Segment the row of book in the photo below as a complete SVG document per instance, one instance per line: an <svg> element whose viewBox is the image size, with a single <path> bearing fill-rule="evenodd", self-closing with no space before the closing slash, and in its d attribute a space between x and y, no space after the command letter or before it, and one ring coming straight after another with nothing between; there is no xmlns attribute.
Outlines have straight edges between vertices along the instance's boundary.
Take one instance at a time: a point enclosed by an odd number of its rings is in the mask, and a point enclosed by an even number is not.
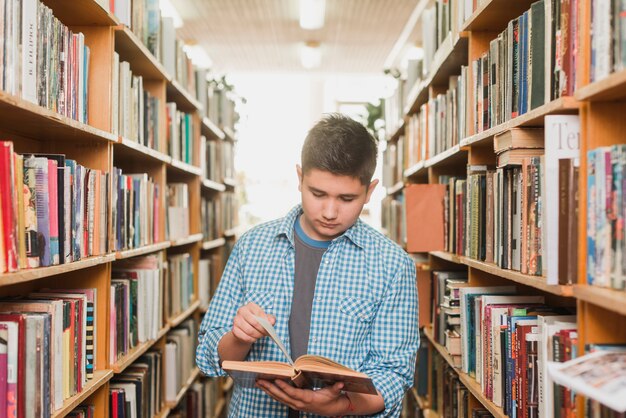
<svg viewBox="0 0 626 418"><path fill-rule="evenodd" d="M591 0L591 7L592 11L591 26L592 26L591 39L590 82L598 81L606 77L613 72L623 71L626 67L626 23L625 18L626 10L626 6L623 2L617 1L611 1Z"/></svg>
<svg viewBox="0 0 626 418"><path fill-rule="evenodd" d="M169 154L173 159L181 161L188 164L199 165L196 161L197 158L196 153L198 149L196 145L199 140L198 131L198 126L194 123L194 119L192 114L177 110L177 105L173 102L166 103L167 131L167 141Z"/></svg>
<svg viewBox="0 0 626 418"><path fill-rule="evenodd" d="M452 358L452 365L476 380L486 398L502 409L507 416L577 417L576 392L588 397L583 416L623 416L626 404L611 387L620 387L623 376L622 363L626 346L617 344L585 344L584 353L579 352L577 321L574 307L547 306L543 296L520 295L515 286L496 286L480 287L469 285L465 272L435 271L433 275L433 329L435 341L444 346Z"/></svg>
<svg viewBox="0 0 626 418"><path fill-rule="evenodd" d="M170 318L182 312L188 308L196 298L197 294L194 281L193 259L189 253L180 254L168 256L166 292L164 311Z"/></svg>
<svg viewBox="0 0 626 418"><path fill-rule="evenodd" d="M125 61L120 62L118 53L114 53L113 63L112 92L111 133L129 139L161 152L166 153L159 135L161 101L150 93L144 86L143 76L133 74L129 63Z"/></svg>
<svg viewBox="0 0 626 418"><path fill-rule="evenodd" d="M170 412L169 416L173 418L183 418L210 417L214 416L218 401L221 394L221 388L217 379L204 378L194 383L187 391L185 396L175 409Z"/></svg>
<svg viewBox="0 0 626 418"><path fill-rule="evenodd" d="M207 140L205 136L201 136L200 157L200 166L202 170L202 177L219 183L226 178L233 179L235 174L234 165L234 144L230 141L221 141Z"/></svg>
<svg viewBox="0 0 626 418"><path fill-rule="evenodd" d="M166 402L174 402L179 392L187 383L195 367L195 356L197 341L198 324L191 318L186 320L167 334L165 348L165 361L167 365L166 371L165 396Z"/></svg>
<svg viewBox="0 0 626 418"><path fill-rule="evenodd" d="M0 415L6 417L24 416L48 417L63 405L63 401L81 391L89 379L93 378L95 351L95 333L97 292L95 288L79 289L43 289L19 299L3 299L0 303Z"/></svg>
<svg viewBox="0 0 626 418"><path fill-rule="evenodd" d="M626 207L624 188L626 164L626 145L615 145L611 147L603 147L588 151L587 158L587 228L586 232L587 242L587 275L586 280L589 284L602 286L622 290L626 290L626 264L625 255L624 223Z"/></svg>
<svg viewBox="0 0 626 418"><path fill-rule="evenodd" d="M227 229L225 223L222 218L222 212L225 208L223 206L223 199L221 195L215 198L207 198L203 196L201 202L201 229L205 240L214 240L222 237L225 230Z"/></svg>
<svg viewBox="0 0 626 418"><path fill-rule="evenodd" d="M117 203L112 207L113 214L112 218L113 226L112 230L114 249L118 251L140 247L159 242L161 234L161 227L162 217L161 212L162 204L161 189L146 173L134 174L123 174L121 169L114 167L112 179L112 201Z"/></svg>
<svg viewBox="0 0 626 418"><path fill-rule="evenodd" d="M87 124L88 82L90 50L86 45L84 35L72 31L54 16L51 9L38 0L24 0L19 2L6 0L5 6L0 9L0 21L5 29L0 45L0 90L59 113L59 114Z"/></svg>
<svg viewBox="0 0 626 418"><path fill-rule="evenodd" d="M579 4L577 0L540 0L531 4L531 8L519 17L510 21L506 29L490 42L489 49L478 59L470 63L474 82L471 96L476 98L474 105L474 132L480 132L505 122L559 97L573 95L576 82L576 75L578 39L577 10Z"/></svg>
<svg viewBox="0 0 626 418"><path fill-rule="evenodd" d="M442 46L446 40L452 41L452 38L458 36L458 32L461 24L459 9L463 4L463 0L437 0L431 7L424 9L421 18L422 40L422 44L424 52L422 66L422 78L428 77L435 60L435 54Z"/></svg>
<svg viewBox="0 0 626 418"><path fill-rule="evenodd" d="M89 256L107 253L107 236L108 174L83 166L61 154L18 154L13 151L13 142L3 140L0 144L0 207L2 223L0 230L0 273L73 262Z"/></svg>
<svg viewBox="0 0 626 418"><path fill-rule="evenodd" d="M203 105L202 115L208 118L215 123L222 129L227 128L234 130L235 123L238 121L238 114L235 109L236 103L234 95L222 80L211 78L207 71L199 68L196 72L196 94L198 101Z"/></svg>
<svg viewBox="0 0 626 418"><path fill-rule="evenodd" d="M110 345L109 354L109 363L114 364L133 348L142 343L156 338L163 325L164 301L170 295L163 292L164 272L165 274L163 263L158 256L153 255L133 258L116 262L113 267L111 282L111 297L109 341Z"/></svg>
<svg viewBox="0 0 626 418"><path fill-rule="evenodd" d="M406 166L405 161L405 138L402 134L395 142L387 142L384 150L383 151L383 162L382 185L386 188L391 188L399 182L403 181L404 175L404 170Z"/></svg>
<svg viewBox="0 0 626 418"><path fill-rule="evenodd" d="M381 203L381 225L387 236L392 240L402 246L406 243L406 230L407 226L406 217L406 209L404 203L404 197L402 193L392 196L388 196L383 199Z"/></svg>
<svg viewBox="0 0 626 418"><path fill-rule="evenodd" d="M198 294L201 308L208 308L210 301L216 290L221 276L221 272L224 266L223 265L224 256L219 251L208 256L200 258L198 265Z"/></svg>
<svg viewBox="0 0 626 418"><path fill-rule="evenodd" d="M175 240L189 236L190 215L189 211L189 187L187 183L169 183L167 186L167 206L166 219L167 223L166 234L166 240Z"/></svg>
<svg viewBox="0 0 626 418"><path fill-rule="evenodd" d="M154 348L141 356L138 360L134 362L120 374L116 375L109 385L109 417L114 418L150 418L155 416L163 409L164 401L161 388L164 365L162 352Z"/></svg>

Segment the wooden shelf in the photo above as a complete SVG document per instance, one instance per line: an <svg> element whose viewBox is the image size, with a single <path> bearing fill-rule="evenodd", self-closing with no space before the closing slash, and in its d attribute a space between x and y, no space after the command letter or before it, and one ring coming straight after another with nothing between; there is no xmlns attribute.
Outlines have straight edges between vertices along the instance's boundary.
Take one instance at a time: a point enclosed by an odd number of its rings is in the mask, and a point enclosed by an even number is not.
<svg viewBox="0 0 626 418"><path fill-rule="evenodd" d="M203 179L202 181L202 185L205 189L218 192L222 192L226 190L226 186L223 184L214 181L209 179Z"/></svg>
<svg viewBox="0 0 626 418"><path fill-rule="evenodd" d="M537 108L527 113L512 119L506 122L467 138L461 141L461 146L467 146L477 144L484 141L492 139L495 135L520 126L544 126L544 116L557 113L561 114L565 113L569 114L578 112L579 103L572 97L562 97Z"/></svg>
<svg viewBox="0 0 626 418"><path fill-rule="evenodd" d="M61 115L53 111L0 91L0 126L7 132L39 140L49 140L53 138L59 141L84 141L117 142L117 136Z"/></svg>
<svg viewBox="0 0 626 418"><path fill-rule="evenodd" d="M510 0L488 0L478 7L462 26L462 31L485 31L502 32L507 26L510 21L520 16L531 7L533 0L519 0L511 2Z"/></svg>
<svg viewBox="0 0 626 418"><path fill-rule="evenodd" d="M201 124L202 133L208 138L213 138L221 140L224 140L226 137L225 133L213 122L207 117L203 117L202 120L202 126Z"/></svg>
<svg viewBox="0 0 626 418"><path fill-rule="evenodd" d="M143 43L128 27L122 25L115 27L115 49L120 57L120 61L124 61L129 62L131 70L134 75L139 75L148 80L168 80L169 78L164 67L154 56Z"/></svg>
<svg viewBox="0 0 626 418"><path fill-rule="evenodd" d="M177 240L171 241L171 243L170 248L175 247L192 244L203 240L203 233L198 233Z"/></svg>
<svg viewBox="0 0 626 418"><path fill-rule="evenodd" d="M391 187L387 188L387 196L391 196L396 194L402 191L404 187L404 183L401 181L400 181L396 183Z"/></svg>
<svg viewBox="0 0 626 418"><path fill-rule="evenodd" d="M154 418L166 418L169 414L171 410L171 408L164 406L155 416Z"/></svg>
<svg viewBox="0 0 626 418"><path fill-rule="evenodd" d="M417 393L417 389L414 387L412 387L409 392L417 404L420 409L425 410L429 408L429 405L428 400L422 397Z"/></svg>
<svg viewBox="0 0 626 418"><path fill-rule="evenodd" d="M626 291L618 290L590 285L575 285L573 291L576 298L622 315L626 316Z"/></svg>
<svg viewBox="0 0 626 418"><path fill-rule="evenodd" d="M115 155L126 155L135 158L146 158L170 164L172 160L170 156L148 147L132 140L121 137L115 145L116 147Z"/></svg>
<svg viewBox="0 0 626 418"><path fill-rule="evenodd" d="M405 178L416 177L426 173L425 166L425 161L421 161L416 164L415 164L404 171L403 175Z"/></svg>
<svg viewBox="0 0 626 418"><path fill-rule="evenodd" d="M225 384L224 384L222 389L224 393L226 393L230 391L233 387L234 386L234 382L232 378L228 377L227 376L226 380Z"/></svg>
<svg viewBox="0 0 626 418"><path fill-rule="evenodd" d="M114 374L112 370L95 370L93 379L88 380L82 391L74 396L67 399L63 402L63 406L59 409L53 412L51 416L53 418L60 418L65 416L110 380Z"/></svg>
<svg viewBox="0 0 626 418"><path fill-rule="evenodd" d="M225 245L225 238L219 238L217 239L203 242L202 247L203 250L209 250L221 247Z"/></svg>
<svg viewBox="0 0 626 418"><path fill-rule="evenodd" d="M472 259L468 257L460 256L440 251L429 252L436 257L459 264L462 264L487 273L510 280L523 285L538 289L544 292L564 297L574 297L573 286L561 285L547 285L545 277L523 274L513 270L503 269L495 265Z"/></svg>
<svg viewBox="0 0 626 418"><path fill-rule="evenodd" d="M0 274L0 286L12 285L14 284L37 280L43 278L57 275L94 266L111 262L115 259L115 254L106 254L108 255L90 257L71 263L39 268L21 270L17 272L11 273Z"/></svg>
<svg viewBox="0 0 626 418"><path fill-rule="evenodd" d="M120 359L116 363L111 365L111 368L115 374L121 373L129 366L145 353L164 335L169 331L170 327L167 325L159 331L156 339L149 340L134 347Z"/></svg>
<svg viewBox="0 0 626 418"><path fill-rule="evenodd" d="M223 412L223 411L226 406L226 400L223 398L221 398L216 405L213 417L215 418L219 418Z"/></svg>
<svg viewBox="0 0 626 418"><path fill-rule="evenodd" d="M443 358L459 376L461 383L466 386L476 399L497 418L507 418L502 409L503 408L498 407L483 394L480 386L474 378L454 367L452 360L446 349L435 341L431 327L424 327L424 334L428 340Z"/></svg>
<svg viewBox="0 0 626 418"><path fill-rule="evenodd" d="M232 141L236 141L236 136L234 131L229 127L222 127L222 131L223 131L225 135L225 139L228 140Z"/></svg>
<svg viewBox="0 0 626 418"><path fill-rule="evenodd" d="M235 188L236 187L236 183L235 179L229 178L223 178L223 184L227 187L231 188Z"/></svg>
<svg viewBox="0 0 626 418"><path fill-rule="evenodd" d="M191 306L176 316L168 320L168 324L170 328L174 328L185 320L194 312L198 309L200 305L200 301L198 300L189 305Z"/></svg>
<svg viewBox="0 0 626 418"><path fill-rule="evenodd" d="M202 176L202 170L201 168L184 162L173 158L172 157L170 165L168 165L168 168L173 168L178 170L184 173L197 176Z"/></svg>
<svg viewBox="0 0 626 418"><path fill-rule="evenodd" d="M237 228L233 228L225 230L224 230L223 234L225 238L231 238L235 237L237 232Z"/></svg>
<svg viewBox="0 0 626 418"><path fill-rule="evenodd" d="M405 120L401 119L398 124L398 127L393 134L388 137L387 142L394 142L404 133L405 125Z"/></svg>
<svg viewBox="0 0 626 418"><path fill-rule="evenodd" d="M433 64L429 72L429 76L412 89L408 97L407 104L404 111L404 115L409 115L418 111L421 105L428 102L429 88L433 86L447 86L451 75L459 75L461 66L468 64L468 32L462 32L454 37L450 34L440 46L435 55L433 60Z"/></svg>
<svg viewBox="0 0 626 418"><path fill-rule="evenodd" d="M424 164L425 168L442 165L447 165L456 164L462 162L463 160L467 160L467 153L460 145L456 145L451 148L433 157L426 160Z"/></svg>
<svg viewBox="0 0 626 418"><path fill-rule="evenodd" d="M152 244L138 248L120 251L115 254L115 259L124 259L138 256L152 253L163 250L172 246L170 241L163 242Z"/></svg>
<svg viewBox="0 0 626 418"><path fill-rule="evenodd" d="M171 409L175 408L180 402L184 396L187 391L198 377L200 374L199 368L195 367L186 383L185 384L178 393L175 401L167 403L167 406Z"/></svg>
<svg viewBox="0 0 626 418"><path fill-rule="evenodd" d="M596 82L594 82L575 91L575 99L583 101L607 101L618 100L626 98L626 69L619 72L611 74L604 79Z"/></svg>
<svg viewBox="0 0 626 418"><path fill-rule="evenodd" d="M173 79L174 74L167 84L167 98L168 102L177 102L177 109L188 113L197 111L202 109L202 105L193 97L191 93L187 91L183 87L177 80Z"/></svg>
<svg viewBox="0 0 626 418"><path fill-rule="evenodd" d="M77 2L69 2L66 0L44 0L43 3L52 9L53 15L66 25L71 26L116 26L120 24L117 17L107 11L94 0L84 0Z"/></svg>

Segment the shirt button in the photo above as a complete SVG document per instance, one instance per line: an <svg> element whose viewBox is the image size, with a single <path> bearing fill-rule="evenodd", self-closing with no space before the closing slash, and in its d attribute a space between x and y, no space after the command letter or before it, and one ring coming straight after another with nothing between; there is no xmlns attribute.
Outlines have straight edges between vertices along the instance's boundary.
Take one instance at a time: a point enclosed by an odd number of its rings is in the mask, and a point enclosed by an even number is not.
<svg viewBox="0 0 626 418"><path fill-rule="evenodd" d="M313 337L312 340L315 344L317 342L317 338L315 337Z"/></svg>
<svg viewBox="0 0 626 418"><path fill-rule="evenodd" d="M330 260L326 259L328 260L325 260L325 264L330 264Z"/></svg>
<svg viewBox="0 0 626 418"><path fill-rule="evenodd" d="M322 298L318 296L317 298L316 296L316 301L319 302L321 302Z"/></svg>

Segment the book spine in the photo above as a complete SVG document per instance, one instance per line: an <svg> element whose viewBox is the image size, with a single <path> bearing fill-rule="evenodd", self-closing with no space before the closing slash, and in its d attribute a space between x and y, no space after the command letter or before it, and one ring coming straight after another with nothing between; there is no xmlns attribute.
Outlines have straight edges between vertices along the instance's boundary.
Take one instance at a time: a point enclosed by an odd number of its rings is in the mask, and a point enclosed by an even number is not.
<svg viewBox="0 0 626 418"><path fill-rule="evenodd" d="M4 168L0 172L0 191L2 210L2 224L4 240L4 249L5 253L0 255L4 260L5 270L11 272L16 271L18 267L17 234L17 221L16 204L13 202L15 182L15 177L13 159L13 143L8 141L4 141L0 143L0 166Z"/></svg>
<svg viewBox="0 0 626 418"><path fill-rule="evenodd" d="M59 264L59 238L58 205L58 179L57 161L50 159L48 161L48 188L49 210L50 240L50 250L51 264Z"/></svg>

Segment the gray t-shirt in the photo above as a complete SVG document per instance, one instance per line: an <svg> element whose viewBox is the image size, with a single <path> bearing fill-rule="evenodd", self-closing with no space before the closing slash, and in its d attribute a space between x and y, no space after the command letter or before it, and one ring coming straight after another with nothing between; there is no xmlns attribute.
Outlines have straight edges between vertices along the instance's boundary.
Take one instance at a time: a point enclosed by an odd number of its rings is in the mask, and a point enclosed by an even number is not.
<svg viewBox="0 0 626 418"><path fill-rule="evenodd" d="M295 359L302 355L307 354L313 300L317 275L322 257L331 241L314 241L306 235L300 225L298 216L294 226L295 232L295 266L294 289L289 321L289 335L291 344L291 357ZM289 418L299 417L299 411L290 410Z"/></svg>

